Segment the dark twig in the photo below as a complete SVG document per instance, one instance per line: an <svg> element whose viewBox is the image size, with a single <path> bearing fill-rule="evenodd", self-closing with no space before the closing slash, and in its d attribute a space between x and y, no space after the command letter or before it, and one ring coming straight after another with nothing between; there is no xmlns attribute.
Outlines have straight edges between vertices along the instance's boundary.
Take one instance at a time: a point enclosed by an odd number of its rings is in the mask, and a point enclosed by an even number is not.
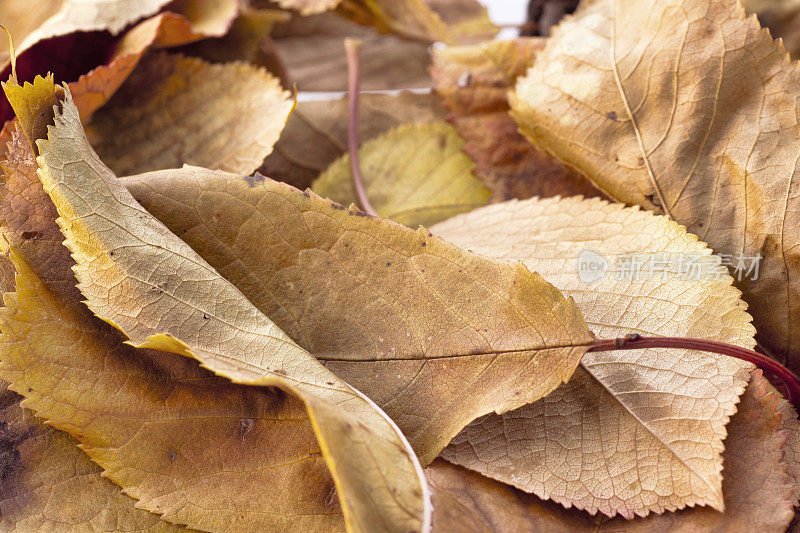
<svg viewBox="0 0 800 533"><path fill-rule="evenodd" d="M360 86L360 66L359 55L361 42L357 39L346 38L344 42L348 68L349 114L348 141L348 147L352 177L357 199L362 209L370 215L378 216L368 198L360 169L358 150L358 106Z"/></svg>

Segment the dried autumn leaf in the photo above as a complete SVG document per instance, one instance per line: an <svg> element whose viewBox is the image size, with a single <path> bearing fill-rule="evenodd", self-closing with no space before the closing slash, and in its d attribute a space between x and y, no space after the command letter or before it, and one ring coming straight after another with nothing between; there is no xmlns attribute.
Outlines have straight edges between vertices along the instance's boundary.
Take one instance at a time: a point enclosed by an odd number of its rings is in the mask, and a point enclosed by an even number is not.
<svg viewBox="0 0 800 533"><path fill-rule="evenodd" d="M517 130L517 125L510 116L507 95L519 76L523 75L532 62L535 55L544 45L544 39L529 38L483 43L478 45L437 48L433 50L433 64L431 71L438 92L451 112L449 117L465 140L464 151L477 163L476 174L492 191L494 201L537 196L574 195L597 196L602 194L582 176L555 161L552 157L535 149Z"/></svg>
<svg viewBox="0 0 800 533"><path fill-rule="evenodd" d="M337 7L342 0L276 0L279 6L286 9L292 9L297 11L302 15L312 15L331 10Z"/></svg>
<svg viewBox="0 0 800 533"><path fill-rule="evenodd" d="M414 231L390 220L375 218L260 176L244 178L216 171L189 167L121 179L142 205L190 245L242 291L248 299L294 339L338 375L372 398L400 426L424 463L430 462L461 428L485 412L510 410L542 397L569 377L592 338L572 303L524 267L480 258L431 237L424 228Z"/></svg>
<svg viewBox="0 0 800 533"><path fill-rule="evenodd" d="M347 152L348 112L347 99L300 102L290 117L272 154L268 156L258 171L263 174L288 183L304 190L334 161ZM442 119L445 112L438 97L428 94L423 95L404 92L396 96L368 94L360 96L359 111L358 138L364 140L370 139L404 123L426 123Z"/></svg>
<svg viewBox="0 0 800 533"><path fill-rule="evenodd" d="M293 17L289 23L276 27L274 34L276 50L286 66L289 78L302 91L347 91L347 67L343 41L347 37L355 37L362 41L360 56L360 85L362 90L380 90L428 87L432 84L428 72L430 57L427 46L423 43L409 41L392 35L381 35L375 28L359 25L333 13L327 13L308 17Z"/></svg>
<svg viewBox="0 0 800 533"><path fill-rule="evenodd" d="M255 65L264 67L274 74L279 77L283 68L274 50L274 45L271 41L270 34L275 24L286 21L290 18L289 14L283 11L271 9L259 9L246 6L242 6L237 17L225 35L214 39L208 39L180 48L180 53L201 58L211 62L220 63L235 61L245 61Z"/></svg>
<svg viewBox="0 0 800 533"><path fill-rule="evenodd" d="M425 42L441 41L450 44L476 42L492 39L499 30L490 20L486 9L476 0L341 0L338 7L338 12L360 24L371 25L386 33L392 32L409 39Z"/></svg>
<svg viewBox="0 0 800 533"><path fill-rule="evenodd" d="M721 254L728 254L734 266L743 265L738 285L753 313L761 344L796 372L800 367L800 284L795 273L800 271L798 201L794 177L800 170L800 145L797 141L798 121L794 110L799 96L800 69L788 60L785 50L732 0L669 0L629 2L623 10L614 0L595 0L582 3L575 15L564 20L510 98L514 115L526 136L538 146L574 166L613 199L654 209L662 209ZM756 280L751 269L761 255Z"/></svg>
<svg viewBox="0 0 800 533"><path fill-rule="evenodd" d="M434 122L429 124L401 126L363 144L359 149L360 166L367 195L378 214L411 227L432 224L486 204L490 193L473 174L474 164L462 151L463 141L453 127L443 122ZM313 190L320 195L346 205L357 201L350 166L350 155L346 154L333 163L312 185Z"/></svg>
<svg viewBox="0 0 800 533"><path fill-rule="evenodd" d="M148 49L178 46L210 36L221 35L225 33L236 14L238 6L236 0L226 0L221 2L193 1L173 2L169 7L174 10L184 7L185 13L164 12L140 23L125 34L119 42L113 56L109 62L94 69L69 85L83 121L88 122L95 110L105 104L130 75Z"/></svg>
<svg viewBox="0 0 800 533"><path fill-rule="evenodd" d="M152 350L136 349L123 343L120 334L91 315L86 308L56 297L18 255L15 261L20 274L17 292L8 296L0 318L2 332L0 375L26 398L24 405L55 427L74 435L90 458L103 468L105 476L123 487L139 507L161 515L167 521L208 530L334 530L343 528L341 512L330 496L335 488L301 401L268 388L237 386L204 370L190 359Z"/></svg>
<svg viewBox="0 0 800 533"><path fill-rule="evenodd" d="M43 40L76 32L107 31L114 35L118 34L126 27L137 20L156 13L171 0L33 0L4 0L0 9L0 20L9 30L17 43L16 52L20 59L28 49ZM3 41L0 45L1 70L5 71L9 64L8 43Z"/></svg>
<svg viewBox="0 0 800 533"><path fill-rule="evenodd" d="M343 521L333 493L334 485L302 404L293 397L253 387L238 387L197 367L194 361L148 350L136 350L122 344L118 334L89 314L76 287L71 258L55 221L57 211L39 183L32 147L20 133L11 145L1 197L3 235L30 265L21 284L29 310L13 315L22 329L16 333L19 343L10 342L0 349L0 373L15 380L17 389L30 396L26 404L59 428L75 433L86 446L85 451L106 468L110 478L128 489L148 510L163 512L166 519L185 524L212 507L219 516L204 516L195 525L209 529L229 528L256 529L273 528L340 529ZM84 391L91 385L76 414L74 390ZM15 362L25 370L13 374ZM3 341L14 341L9 327L9 334ZM53 388L53 379L62 387ZM120 390L121 381L129 385Z"/></svg>
<svg viewBox="0 0 800 533"><path fill-rule="evenodd" d="M0 528L4 531L107 531L178 532L186 529L161 521L158 515L134 508L135 499L123 494L113 482L100 476L101 469L80 450L75 439L36 420L31 412L20 407L21 397L7 389L7 383L0 382L0 448L0 476L4 482L0 486Z"/></svg>
<svg viewBox="0 0 800 533"><path fill-rule="evenodd" d="M446 459L548 499L589 511L629 517L702 504L722 510L722 453L726 425L746 384L748 364L732 358L686 350L649 349L620 352L593 352L585 355L572 380L544 399L513 412L485 417L466 428L441 455ZM720 269L719 258L681 226L663 217L599 200L577 198L512 201L483 208L436 225L430 230L452 243L490 257L521 261L575 300L593 331L601 338L615 338L630 334L706 338L746 347L752 347L754 330L729 276L713 276ZM636 260L662 268L648 274L644 265L638 273L625 269ZM604 267L595 271L578 271L580 262L591 261ZM679 270L690 261L701 269L694 275Z"/></svg>
<svg viewBox="0 0 800 533"><path fill-rule="evenodd" d="M92 150L84 134L77 111L67 89L62 109L55 114L55 125L48 130L48 140L39 140L38 171L43 187L59 211L58 221L76 264L73 269L88 308L125 334L132 346L167 351L197 359L202 366L236 383L278 387L302 400L336 484L347 527L354 531L426 531L430 518L430 506L419 462L397 426L368 398L345 383L294 342L188 246L142 208Z"/></svg>
<svg viewBox="0 0 800 533"><path fill-rule="evenodd" d="M86 130L93 146L107 164L118 173L134 173L163 168L176 167L189 163L246 174L258 168L276 141L293 105L286 92L281 89L278 80L262 69L240 63L216 65L195 58L160 53L147 56L107 104L96 112Z"/></svg>
<svg viewBox="0 0 800 533"><path fill-rule="evenodd" d="M787 482L785 466L781 461L781 444L785 437L778 429L780 417L775 406L780 397L759 372L755 372L739 406L738 412L731 418L725 452L723 491L725 495L725 513L702 507L629 520L618 518L610 520L601 516L590 516L577 510L564 508L443 461L438 461L426 470L433 489L435 503L447 498L451 512L444 524L467 524L467 531L515 531L544 533L570 531L578 533L631 532L665 533L684 532L700 533L758 531L766 533L780 533L786 530L793 515L789 497L791 488ZM434 528L438 523L439 514L434 513ZM458 513L459 502L464 508Z"/></svg>
<svg viewBox="0 0 800 533"><path fill-rule="evenodd" d="M800 1L796 0L741 0L743 7L750 13L756 14L762 26L770 29L773 38L781 38L787 50L796 57L800 49Z"/></svg>
<svg viewBox="0 0 800 533"><path fill-rule="evenodd" d="M797 507L800 503L800 423L797 412L791 404L783 398L778 399L778 412L782 414L781 424L781 428L786 434L786 441L783 448L784 454L783 460L786 465L790 483L793 489L792 506Z"/></svg>

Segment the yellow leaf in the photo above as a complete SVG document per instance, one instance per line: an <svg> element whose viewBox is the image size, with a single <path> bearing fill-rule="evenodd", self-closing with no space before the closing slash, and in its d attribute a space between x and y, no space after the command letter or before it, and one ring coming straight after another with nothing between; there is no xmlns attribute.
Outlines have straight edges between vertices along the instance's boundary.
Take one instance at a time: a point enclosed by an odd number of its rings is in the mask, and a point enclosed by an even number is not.
<svg viewBox="0 0 800 533"><path fill-rule="evenodd" d="M360 166L368 198L379 215L412 227L432 224L486 204L490 193L473 174L474 164L462 151L463 141L453 127L443 122L435 122L429 124L401 126L363 144L359 149ZM312 185L313 190L320 195L346 205L357 201L350 166L350 157L346 154L333 163Z"/></svg>
<svg viewBox="0 0 800 533"><path fill-rule="evenodd" d="M304 190L335 160L347 152L348 116L348 103L346 98L336 100L300 102L290 117L272 154L268 156L259 170L264 175L289 183ZM404 123L425 123L443 119L445 112L437 96L429 94L416 94L404 92L396 96L369 94L361 95L359 103L359 118L358 131L359 139L370 139Z"/></svg>
<svg viewBox="0 0 800 533"><path fill-rule="evenodd" d="M46 140L39 140L39 177L59 212L58 223L77 264L73 269L87 305L96 315L121 330L133 346L158 349L196 358L205 367L235 383L279 387L303 400L338 489L345 519L351 531L389 530L393 531L426 530L430 509L420 465L399 429L372 401L327 370L247 301L241 293L182 241L139 206L114 174L99 160L86 139L74 104L68 92Z"/></svg>
<svg viewBox="0 0 800 533"><path fill-rule="evenodd" d="M425 42L440 41L451 44L483 41L492 39L499 30L489 19L486 9L476 0L341 0L338 8L338 12L360 24L372 25L385 33L392 32L409 39Z"/></svg>
<svg viewBox="0 0 800 533"><path fill-rule="evenodd" d="M190 245L284 331L348 383L367 394L397 422L425 464L431 461L459 430L477 417L489 412L510 410L542 397L567 380L593 338L573 304L526 267L482 259L431 237L424 228L414 231L389 220L375 218L268 179L237 176L198 168L187 167L121 179L141 204Z"/></svg>
<svg viewBox="0 0 800 533"><path fill-rule="evenodd" d="M786 51L736 2L728 0L659 0L655 2L630 2L623 7L615 0L590 0L556 29L525 78L520 79L511 98L513 113L525 135L537 145L575 167L613 199L664 211L730 260L737 282L752 310L761 345L795 371L800 370L800 245L798 194L795 190L800 158L800 145L797 141L798 120L795 111L800 93L800 68L789 60Z"/></svg>
<svg viewBox="0 0 800 533"><path fill-rule="evenodd" d="M163 168L176 167L189 163L245 174L257 169L276 141L293 105L286 92L281 89L278 80L262 69L239 63L216 65L198 59L160 53L146 57L109 102L95 113L86 130L93 146L110 167L119 173L134 173Z"/></svg>
<svg viewBox="0 0 800 533"><path fill-rule="evenodd" d="M727 422L746 383L748 364L729 357L686 350L649 349L632 351L587 353L571 381L544 399L504 415L491 415L471 425L442 453L444 458L546 498L587 511L628 517L698 505L723 509L722 454ZM615 338L630 334L706 338L746 347L754 346L752 321L729 276L720 274L720 259L682 227L664 217L596 199L574 198L505 202L456 217L431 228L434 233L459 246L490 257L522 261L575 300L593 331L601 338ZM702 271L682 271L689 263ZM594 270L579 266L586 263L599 266Z"/></svg>
<svg viewBox="0 0 800 533"><path fill-rule="evenodd" d="M446 462L438 461L426 470L432 487L437 511L434 515L434 527L463 531L526 531L540 533L560 533L564 531L579 533L629 532L656 533L690 532L700 533L756 531L766 533L783 533L794 515L788 495L791 491L781 459L781 443L784 437L778 429L780 414L775 410L779 395L757 371L743 396L738 412L731 418L725 452L723 490L725 497L725 513L708 508L688 509L629 520L619 517L612 520L601 516L592 517L575 509L566 509ZM438 508L443 500L447 501L448 514L441 517Z"/></svg>
<svg viewBox="0 0 800 533"><path fill-rule="evenodd" d="M431 71L437 91L450 111L454 124L465 141L464 150L477 164L476 174L492 191L494 201L537 196L576 195L596 196L602 194L582 176L555 161L551 156L535 149L517 130L517 126L509 114L508 92L532 63L536 53L544 46L545 40L536 38L522 38L508 41L493 41L476 45L434 48Z"/></svg>
<svg viewBox="0 0 800 533"><path fill-rule="evenodd" d="M23 405L57 428L72 434L108 477L136 499L139 507L161 515L165 520L206 530L341 530L342 515L332 496L334 485L302 403L294 397L268 388L237 386L200 368L193 360L162 352L138 349L124 344L120 334L91 315L84 306L70 305L50 292L20 256L13 256L18 270L17 292L7 296L1 317L0 376L25 398ZM4 488L14 492L18 485L2 483Z"/></svg>
<svg viewBox="0 0 800 533"><path fill-rule="evenodd" d="M4 429L1 436L0 469L3 481L0 487L0 528L5 531L105 531L174 532L187 530L160 520L158 515L134 508L135 499L125 495L111 481L100 476L101 469L79 450L75 439L36 420L30 412L20 407L20 397L8 389L6 383L0 381L0 426Z"/></svg>

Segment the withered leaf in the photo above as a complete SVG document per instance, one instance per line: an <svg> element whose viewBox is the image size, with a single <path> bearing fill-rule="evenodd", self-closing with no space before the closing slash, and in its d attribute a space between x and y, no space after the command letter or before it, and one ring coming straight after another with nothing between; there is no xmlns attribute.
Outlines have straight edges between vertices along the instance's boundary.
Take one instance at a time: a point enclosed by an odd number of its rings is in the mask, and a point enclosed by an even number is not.
<svg viewBox="0 0 800 533"><path fill-rule="evenodd" d="M275 48L286 66L289 78L302 91L347 91L347 67L343 41L347 37L357 38L362 41L360 53L360 86L362 90L384 90L428 87L432 84L428 72L430 57L427 46L423 43L409 41L396 36L379 34L375 28L360 25L333 13L327 13L308 17L295 16L286 24L278 25L274 30Z"/></svg>
<svg viewBox="0 0 800 533"><path fill-rule="evenodd" d="M187 166L179 170L150 173L121 180L141 204L190 245L286 333L346 381L372 398L403 430L424 464L430 462L461 428L482 414L516 408L547 394L569 377L593 338L572 303L526 267L480 258L430 236L424 228L415 231L390 220L375 218L263 177L242 177Z"/></svg>
<svg viewBox="0 0 800 533"><path fill-rule="evenodd" d="M271 150L293 106L288 94L280 88L279 81L263 69L241 63L211 64L199 59L157 52L146 57L107 104L95 113L86 130L92 145L109 167L122 174L174 167L189 163L241 173L249 173L256 169Z"/></svg>
<svg viewBox="0 0 800 533"><path fill-rule="evenodd" d="M628 532L671 533L678 532L697 533L759 531L766 533L780 533L786 530L793 515L789 495L791 491L781 459L781 444L785 436L779 430L780 413L775 411L779 396L757 370L742 397L738 412L731 418L725 452L723 490L725 497L725 513L706 507L701 507L628 520L621 518L610 519L600 516L591 516L575 509L567 509L440 460L426 470L434 492L434 502L450 499L446 527L456 524L466 531L512 531L544 533L570 531L578 533ZM434 513L434 528L441 515ZM459 513L458 503L463 506Z"/></svg>
<svg viewBox="0 0 800 533"><path fill-rule="evenodd" d="M769 29L773 38L781 38L787 50L796 58L800 49L800 1L796 0L741 0L743 7L750 13L757 14L760 24Z"/></svg>
<svg viewBox="0 0 800 533"><path fill-rule="evenodd" d="M431 518L426 485L418 460L395 424L368 398L345 383L294 342L188 246L142 208L92 149L83 131L77 111L68 90L46 140L39 140L38 172L44 188L59 211L58 223L76 263L73 269L87 306L93 313L120 330L134 347L161 350L197 359L204 367L239 384L278 387L302 400L337 488L346 524L352 531L425 531Z"/></svg>
<svg viewBox="0 0 800 533"><path fill-rule="evenodd" d="M304 190L335 160L347 152L348 104L346 97L338 100L300 102L289 118L272 154L268 156L258 171L265 175L288 183ZM445 112L439 100L435 95L403 92L396 96L368 94L360 96L359 111L358 138L364 142L404 123L426 123L443 119Z"/></svg>
<svg viewBox="0 0 800 533"><path fill-rule="evenodd" d="M67 434L54 429L35 419L32 413L20 406L21 397L7 388L7 384L0 381L0 489L0 527L4 531L99 531L178 532L186 529L161 521L158 515L134 508L135 500L123 494L113 482L100 476L101 468L92 462L78 447L78 442Z"/></svg>
<svg viewBox="0 0 800 533"><path fill-rule="evenodd" d="M580 171L613 199L668 213L738 268L737 282L752 310L761 345L796 372L800 367L800 283L796 275L800 268L798 184L800 145L797 141L798 119L795 112L799 95L800 68L789 60L785 49L760 27L755 17L747 17L739 3L727 0L660 0L653 2L632 2L623 10L615 0L590 0L556 29L525 78L520 79L511 100L514 115L526 136L538 147L552 153Z"/></svg>
<svg viewBox="0 0 800 533"><path fill-rule="evenodd" d="M629 517L702 504L722 510L722 456L725 427L746 384L748 364L730 357L685 350L649 349L587 353L572 379L548 397L513 412L489 416L472 424L443 452L443 457L543 497L588 511ZM720 262L705 245L679 225L663 217L599 199L571 198L503 202L436 224L431 231L457 245L490 257L522 261L574 300L599 338L617 338L628 334L707 338L752 348L754 331L739 291L732 287L730 276L720 274ZM695 275L680 270L689 260L700 269ZM600 265L596 270L579 270L582 261ZM637 261L641 269L635 272L627 267Z"/></svg>
<svg viewBox="0 0 800 533"><path fill-rule="evenodd" d="M429 225L486 204L490 193L473 174L474 164L462 151L464 142L452 126L442 122L401 126L363 144L359 149L360 166L367 195L378 214L414 228L419 225ZM312 185L312 189L320 195L345 205L357 202L350 165L350 155L346 154L333 163Z"/></svg>
<svg viewBox="0 0 800 533"><path fill-rule="evenodd" d="M536 53L544 46L544 39L523 38L509 41L496 41L468 46L454 46L433 49L433 65L431 70L437 91L450 111L449 117L466 141L464 151L477 163L476 174L492 190L494 202L514 198L524 199L534 196L576 195L597 196L602 194L582 176L554 160L551 156L534 148L517 130L517 126L509 114L508 93L532 63Z"/></svg>

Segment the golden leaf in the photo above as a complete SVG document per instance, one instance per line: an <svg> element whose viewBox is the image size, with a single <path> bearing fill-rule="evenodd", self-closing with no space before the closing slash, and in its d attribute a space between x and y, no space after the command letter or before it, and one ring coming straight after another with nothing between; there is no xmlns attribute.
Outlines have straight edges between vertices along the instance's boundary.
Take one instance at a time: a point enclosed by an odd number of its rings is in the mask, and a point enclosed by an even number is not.
<svg viewBox="0 0 800 533"><path fill-rule="evenodd" d="M83 75L69 86L84 123L88 122L95 111L106 103L131 74L147 50L181 45L211 36L224 34L235 16L238 7L235 0L229 0L213 3L204 0L175 2L170 5L170 9L175 11L182 7L184 12L163 12L140 23L127 32L119 42L112 58L107 64L102 65Z"/></svg>
<svg viewBox="0 0 800 533"><path fill-rule="evenodd" d="M335 160L347 152L348 115L348 102L345 98L336 100L300 102L290 117L272 154L268 156L259 170L262 174L288 183L304 190ZM443 119L445 112L438 97L428 94L423 95L404 92L396 96L369 94L360 96L358 133L359 139L368 140L404 123L426 123Z"/></svg>
<svg viewBox="0 0 800 533"><path fill-rule="evenodd" d="M511 100L514 115L526 136L538 146L578 169L607 194L616 200L665 211L729 260L737 275L737 284L751 308L761 344L796 372L800 367L800 284L796 275L800 268L796 175L800 172L800 145L797 141L798 121L795 110L800 92L800 68L789 60L786 51L732 0L663 0L631 3L623 9L615 0L584 1L576 14L563 20L525 78L520 79Z"/></svg>
<svg viewBox="0 0 800 533"><path fill-rule="evenodd" d="M183 242L138 205L128 191L91 149L82 129L78 114L68 91L46 140L38 140L41 155L37 158L42 185L59 211L58 221L76 264L73 269L89 310L124 333L132 346L172 352L199 360L202 366L236 383L279 387L303 401L336 485L346 524L353 531L392 531L427 530L431 511L421 468L408 443L392 421L373 402L330 372L247 301L240 292Z"/></svg>
<svg viewBox="0 0 800 533"><path fill-rule="evenodd" d="M432 224L486 204L490 193L473 174L474 164L462 151L463 141L453 127L443 122L435 122L428 124L401 126L363 144L359 149L360 166L367 195L378 214L411 227ZM350 155L345 154L324 171L312 185L312 189L320 195L346 205L357 202L350 165Z"/></svg>
<svg viewBox="0 0 800 533"><path fill-rule="evenodd" d="M509 114L508 93L519 76L523 75L532 62L535 55L544 45L545 39L523 38L515 40L486 42L478 45L434 48L432 71L437 91L451 112L450 118L466 142L463 150L477 163L476 174L492 191L494 201L537 196L575 195L596 196L602 194L582 176L555 161L551 156L535 149L517 130L517 126Z"/></svg>
<svg viewBox="0 0 800 533"><path fill-rule="evenodd" d="M749 364L729 357L685 350L650 349L586 353L572 380L544 399L513 412L489 416L472 424L442 453L444 458L546 498L589 511L628 517L698 505L723 509L721 454L728 420L746 383ZM438 224L431 231L457 245L491 257L522 261L575 300L593 331L603 339L632 334L706 338L746 347L754 346L752 321L729 276L720 274L720 262L703 243L667 218L599 200L578 198L514 201L492 205ZM691 261L698 272L682 270ZM593 270L581 266L588 263L599 266Z"/></svg>
<svg viewBox="0 0 800 533"><path fill-rule="evenodd" d="M736 414L731 419L725 450L723 491L725 496L725 513L708 508L687 509L630 520L622 518L609 519L598 515L593 517L575 509L567 509L440 460L427 469L436 504L446 499L450 513L444 516L437 511L434 515L434 528L443 523L445 528L470 531L512 531L545 533L569 531L577 533L630 532L657 533L691 532L698 533L759 531L765 533L782 533L788 526L793 514L789 498L791 491L781 459L782 432L777 431L781 414L775 410L779 395L757 371L753 375ZM440 517L448 521L439 522Z"/></svg>
<svg viewBox="0 0 800 533"><path fill-rule="evenodd" d="M211 64L198 59L160 53L147 56L107 104L96 112L86 130L93 146L111 168L122 174L179 166L188 163L245 174L257 169L276 141L293 105L286 92L281 89L278 80L264 70L241 63Z"/></svg>
<svg viewBox="0 0 800 533"><path fill-rule="evenodd" d="M205 528L260 529L340 529L343 525L332 480L304 408L298 400L269 389L236 386L201 369L191 360L148 350L137 350L121 343L120 335L89 314L75 285L72 260L55 221L57 212L38 180L32 148L19 132L10 147L0 205L3 236L24 256L27 263L21 285L28 311L13 311L9 319L21 328L4 327L6 344L0 350L0 374L15 380L17 389L30 397L26 404L61 429L76 433L90 456L105 466L107 476L141 499L141 505L175 522L189 522ZM85 391L88 384L97 395L82 395L76 412L74 391ZM218 516L208 516L208 508L214 508ZM241 490L242 479L251 486ZM62 387L53 389L54 378Z"/></svg>
<svg viewBox="0 0 800 533"><path fill-rule="evenodd" d="M370 396L400 426L424 463L430 462L458 431L481 414L512 409L540 398L570 377L592 338L571 300L565 300L554 288L522 266L487 260L465 252L434 238L423 228L414 231L390 220L375 218L263 177L242 177L198 168L187 167L121 179L139 202L204 257L284 331L348 383Z"/></svg>
<svg viewBox="0 0 800 533"><path fill-rule="evenodd" d="M101 469L79 450L75 439L36 420L30 412L20 407L20 397L8 389L6 383L0 382L0 427L4 428L1 435L0 472L3 482L0 486L0 527L4 531L106 531L175 532L187 530L160 520L158 515L134 508L135 499L123 494L113 482L100 476Z"/></svg>

